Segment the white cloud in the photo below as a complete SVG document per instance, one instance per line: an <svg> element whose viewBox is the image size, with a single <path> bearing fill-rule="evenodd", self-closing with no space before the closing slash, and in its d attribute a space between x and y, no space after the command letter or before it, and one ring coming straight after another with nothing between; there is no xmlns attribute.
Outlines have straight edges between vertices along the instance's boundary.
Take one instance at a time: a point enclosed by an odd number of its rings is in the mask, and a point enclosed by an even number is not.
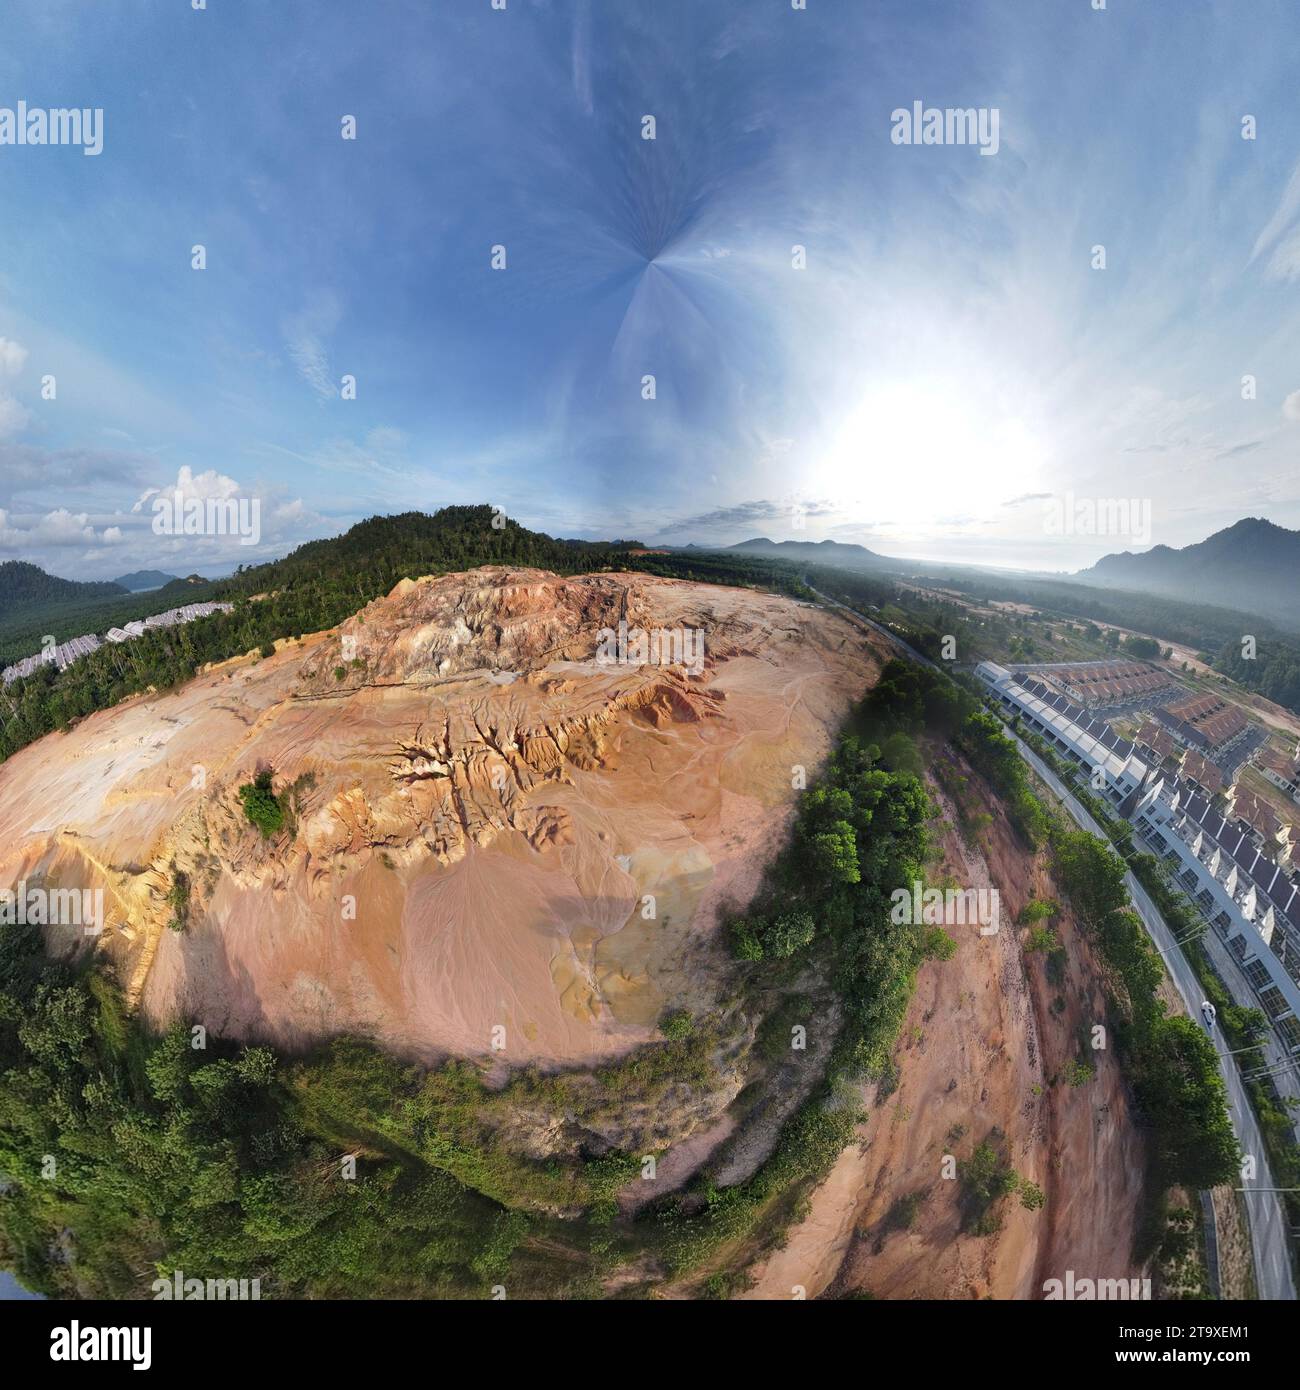
<svg viewBox="0 0 1300 1390"><path fill-rule="evenodd" d="M28 350L16 341L8 338L0 337L0 372L9 375L15 375L23 368L28 356Z"/></svg>
<svg viewBox="0 0 1300 1390"><path fill-rule="evenodd" d="M132 513L138 513L149 499L166 491L179 490L186 499L225 499L236 497L240 492L240 485L233 479L212 469L195 474L187 464L179 468L175 484L167 488L149 487L131 507Z"/></svg>
<svg viewBox="0 0 1300 1390"><path fill-rule="evenodd" d="M324 399L333 398L337 393L330 374L327 354L319 338L303 331L287 339L288 351L301 376L306 380L313 390Z"/></svg>
<svg viewBox="0 0 1300 1390"><path fill-rule="evenodd" d="M1300 389L1289 394L1283 402L1283 413L1286 418L1292 420L1300 420Z"/></svg>
<svg viewBox="0 0 1300 1390"><path fill-rule="evenodd" d="M39 543L60 545L93 541L95 537L94 527L89 524L88 513L71 513L67 508L58 508L46 515L29 534L32 540Z"/></svg>
<svg viewBox="0 0 1300 1390"><path fill-rule="evenodd" d="M237 495L241 487L234 479L211 468L195 475L188 465L179 468L176 486L189 497L226 499Z"/></svg>
<svg viewBox="0 0 1300 1390"><path fill-rule="evenodd" d="M120 530L112 526L98 536L91 517L87 512L74 513L66 508L57 508L43 515L18 515L0 508L0 548L28 552L38 547L61 548L105 541L115 544L122 539Z"/></svg>
<svg viewBox="0 0 1300 1390"><path fill-rule="evenodd" d="M21 403L9 395L0 393L0 439L19 433L27 427L30 419L29 413Z"/></svg>

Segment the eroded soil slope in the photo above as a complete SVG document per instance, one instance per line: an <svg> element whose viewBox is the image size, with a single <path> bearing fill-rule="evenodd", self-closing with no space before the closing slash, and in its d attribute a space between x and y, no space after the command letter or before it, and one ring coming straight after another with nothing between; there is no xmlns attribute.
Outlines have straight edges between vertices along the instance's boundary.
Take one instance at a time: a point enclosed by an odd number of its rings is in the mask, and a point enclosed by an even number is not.
<svg viewBox="0 0 1300 1390"><path fill-rule="evenodd" d="M1049 969L1045 953L1025 951L1027 931L1012 924L1030 899L1060 899L1044 861L1020 844L999 806L970 778L967 816L988 817L963 839L955 803L938 785L930 786L941 807L941 861L933 873L965 887L997 887L1002 902L999 933L984 937L974 926L949 926L958 948L952 959L923 965L896 1055L897 1087L882 1100L874 1087L863 1097L869 1118L812 1198L808 1217L791 1231L787 1244L756 1267L757 1282L746 1297L789 1298L798 1286L810 1297L864 1290L879 1298L1042 1298L1043 1282L1073 1269L1077 1276L1127 1278L1138 1275L1131 1253L1142 1184L1144 1153L1114 1049L1092 1050L1090 1029L1106 1019L1098 961L1067 906L1052 922L1065 959ZM942 1177L944 1155L965 1159L990 1136L1017 1173L1039 1185L1047 1199L1041 1211L1025 1211L1015 1196L1002 1199L997 1233L977 1236L964 1230L961 1181ZM1073 1065L1079 1060L1096 1068L1086 1081Z"/></svg>
<svg viewBox="0 0 1300 1390"><path fill-rule="evenodd" d="M26 749L0 768L0 879L105 888L108 928L96 945L115 961L129 998L160 1024L182 1013L225 1035L295 1044L356 1029L418 1058L449 1052L507 1062L589 1062L643 1042L665 1006L708 1007L716 973L710 938L720 902L747 899L788 822L793 766L817 767L847 707L872 683L882 659L832 615L776 597L625 573L570 578L499 567L402 584L334 631L279 645L274 657L226 662L172 694L139 698ZM624 621L632 628L703 632L704 668L597 663L599 633ZM285 830L266 841L245 820L237 791L264 765L291 811ZM178 875L189 884L189 929L167 931Z"/></svg>

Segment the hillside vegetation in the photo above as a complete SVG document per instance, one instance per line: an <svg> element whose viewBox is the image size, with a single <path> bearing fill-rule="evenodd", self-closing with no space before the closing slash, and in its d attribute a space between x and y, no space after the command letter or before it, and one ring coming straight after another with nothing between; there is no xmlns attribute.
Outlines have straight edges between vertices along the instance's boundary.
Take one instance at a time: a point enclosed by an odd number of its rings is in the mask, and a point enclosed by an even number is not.
<svg viewBox="0 0 1300 1390"><path fill-rule="evenodd" d="M160 1037L124 1013L116 985L87 959L80 966L45 960L35 930L0 935L0 1167L12 1185L0 1206L0 1261L46 1294L143 1297L152 1278L177 1268L206 1277L261 1278L266 1296L487 1296L494 1282L507 1282L512 1295L593 1296L617 1266L648 1259L647 1278L686 1277L708 1260L737 1257L761 1224L789 1218L793 1197L826 1172L859 1121L852 1083L885 1067L921 959L944 944L941 931L891 922L890 890L923 874L929 801L915 775L892 767L866 732L901 731L892 703L911 696L892 677L883 700L863 704L824 776L806 795L790 845L773 866L764 904L817 904L816 918L763 961L737 964L735 999L724 1016L664 1018L664 1038L596 1071L518 1072L503 1090L489 1090L475 1066L454 1061L432 1071L400 1064L364 1040L342 1038L300 1059L208 1038L182 1022ZM745 1180L721 1189L704 1176L686 1192L654 1201L634 1219L617 1215L613 1195L640 1175L643 1155L589 1146L569 1157L533 1161L510 1143L511 1122L526 1112L538 1123L579 1125L612 1109L653 1109L678 1087L712 1085L719 1050L744 1020L790 989L791 972L811 972L838 996L842 1018L825 1078L783 1128L775 1152ZM760 1084L769 1065L758 1055L753 1064Z"/></svg>
<svg viewBox="0 0 1300 1390"><path fill-rule="evenodd" d="M0 617L22 607L125 594L123 586L110 582L84 582L71 581L47 574L37 566L21 560L11 560L0 563Z"/></svg>
<svg viewBox="0 0 1300 1390"><path fill-rule="evenodd" d="M707 1018L676 1011L662 1019L663 1038L595 1071L516 1072L504 1088L490 1091L477 1067L455 1060L433 1070L402 1064L362 1039L340 1038L302 1058L214 1039L184 1020L157 1036L124 1012L116 985L86 956L79 965L46 960L35 928L0 934L0 1167L11 1185L0 1203L0 1264L51 1296L147 1297L151 1280L179 1268L189 1276L262 1279L264 1296L487 1297L499 1283L513 1296L599 1297L617 1272L626 1297L668 1278L705 1297L734 1293L758 1248L771 1248L862 1121L860 1083L886 1077L920 962L952 951L943 929L893 921L891 891L924 876L932 804L912 768L926 746L954 742L999 795L1028 845L1050 845L1066 884L1113 970L1114 1027L1153 1142L1153 1180L1201 1185L1221 1181L1236 1157L1211 1050L1195 1029L1167 1017L1154 992L1160 969L1122 894L1122 863L1094 840L1062 832L1036 800L1015 749L973 696L942 675L894 661L854 713L821 777L804 793L790 839L772 864L758 898L728 932L737 958L731 1002ZM782 1127L774 1151L747 1176L721 1187L707 1167L683 1189L622 1215L614 1197L641 1175L645 1155L592 1145L537 1162L510 1142L514 1121L581 1126L613 1111L653 1109L678 1088L711 1086L721 1050L758 1035L747 1061L755 1088L776 1084L773 1041L808 1009L801 999L810 987L835 1001L816 1010L836 1030L820 1080Z"/></svg>

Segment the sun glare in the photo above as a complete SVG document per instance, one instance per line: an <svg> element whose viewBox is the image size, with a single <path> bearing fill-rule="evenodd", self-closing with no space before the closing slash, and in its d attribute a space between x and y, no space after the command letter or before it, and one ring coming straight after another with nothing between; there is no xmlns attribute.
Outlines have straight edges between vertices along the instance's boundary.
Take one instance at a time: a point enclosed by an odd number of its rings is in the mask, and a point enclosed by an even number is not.
<svg viewBox="0 0 1300 1390"><path fill-rule="evenodd" d="M872 525L916 531L958 524L990 516L1008 501L1034 489L1041 464L1041 450L1031 429L1018 417L989 402L970 400L948 384L909 382L874 386L847 417L827 455L819 481L827 496Z"/></svg>

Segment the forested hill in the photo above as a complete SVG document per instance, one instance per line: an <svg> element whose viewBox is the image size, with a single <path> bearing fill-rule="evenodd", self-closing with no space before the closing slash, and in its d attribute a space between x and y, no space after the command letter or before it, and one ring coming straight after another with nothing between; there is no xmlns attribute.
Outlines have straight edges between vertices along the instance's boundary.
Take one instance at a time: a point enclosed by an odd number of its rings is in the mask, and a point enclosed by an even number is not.
<svg viewBox="0 0 1300 1390"><path fill-rule="evenodd" d="M341 536L306 543L281 560L240 570L223 586L226 597L311 584L365 594L364 603L391 588L400 578L459 571L487 564L527 565L566 574L608 566L640 543L632 540L601 541L561 540L527 529L501 515L494 527L492 506L451 506L430 514L415 512L372 518L359 523Z"/></svg>
<svg viewBox="0 0 1300 1390"><path fill-rule="evenodd" d="M1261 518L1246 518L1198 543L1178 549L1157 545L1147 552L1110 554L1075 577L1087 584L1138 590L1198 603L1211 596L1219 603L1271 618L1294 631L1300 627L1295 598L1296 575L1300 573L1300 531L1289 530Z"/></svg>
<svg viewBox="0 0 1300 1390"><path fill-rule="evenodd" d="M636 564L627 551L638 548L636 541L595 542L558 540L499 517L490 506L445 508L431 515L414 512L364 521L337 538L308 543L281 560L241 570L228 579L208 584L177 580L147 597L157 604L202 597L234 602L234 612L217 614L183 626L148 631L128 643L105 645L59 673L51 665L6 688L0 700L0 759L43 735L148 688L165 689L189 679L202 665L258 649L268 654L276 640L333 627L406 577L453 572L493 563L541 567L564 574ZM97 630L95 622L80 630Z"/></svg>
<svg viewBox="0 0 1300 1390"><path fill-rule="evenodd" d="M154 569L135 571L125 575L118 576L113 582L133 593L159 589L178 578L174 575Z"/></svg>
<svg viewBox="0 0 1300 1390"><path fill-rule="evenodd" d="M736 551L806 564L810 563L852 569L907 569L910 562L894 560L880 555L858 544L836 542L828 539L817 542L806 542L789 540L776 542L761 536L725 548L729 553Z"/></svg>
<svg viewBox="0 0 1300 1390"><path fill-rule="evenodd" d="M77 582L48 574L37 566L26 561L11 560L0 563L0 616L28 607L79 599L119 596L126 594L127 590L114 582Z"/></svg>

